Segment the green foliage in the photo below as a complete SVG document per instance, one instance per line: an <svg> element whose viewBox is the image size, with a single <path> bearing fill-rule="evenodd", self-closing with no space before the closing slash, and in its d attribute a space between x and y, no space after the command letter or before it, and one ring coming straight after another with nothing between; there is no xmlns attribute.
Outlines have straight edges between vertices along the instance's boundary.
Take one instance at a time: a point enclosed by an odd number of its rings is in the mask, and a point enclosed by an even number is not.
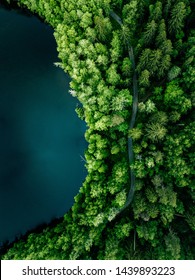
<svg viewBox="0 0 195 280"><path fill-rule="evenodd" d="M150 85L149 76L150 78L150 73L149 71L145 69L145 70L142 71L140 76L139 81L140 86L148 87Z"/></svg>
<svg viewBox="0 0 195 280"><path fill-rule="evenodd" d="M165 127L159 123L149 123L146 128L146 134L149 139L153 142L159 141L164 139L165 135L166 135L167 131Z"/></svg>
<svg viewBox="0 0 195 280"><path fill-rule="evenodd" d="M163 8L162 3L159 1L158 1L153 5L151 5L149 6L150 16L152 19L157 21L158 19L158 21L162 18L162 14Z"/></svg>
<svg viewBox="0 0 195 280"><path fill-rule="evenodd" d="M151 243L155 242L153 241L155 238L156 233L157 235L157 227L158 225L156 221L150 221L146 223L141 223L141 224L137 226L137 231L139 239L140 238L144 238L146 240L150 240Z"/></svg>
<svg viewBox="0 0 195 280"><path fill-rule="evenodd" d="M130 58L125 57L127 58L124 58L122 65L122 73L126 76L128 77L131 73L132 71L132 65L130 60L128 59Z"/></svg>
<svg viewBox="0 0 195 280"><path fill-rule="evenodd" d="M173 81L169 83L166 89L164 97L164 102L167 107L177 111L181 113L186 113L191 107L191 102L189 98L185 97L185 95L182 89L182 88L179 87L178 83L177 83Z"/></svg>
<svg viewBox="0 0 195 280"><path fill-rule="evenodd" d="M177 35L180 32L184 24L184 19L187 15L186 7L184 2L177 2L179 3L175 3L175 4L170 12L171 16L169 20L169 29L171 33L175 32Z"/></svg>
<svg viewBox="0 0 195 280"><path fill-rule="evenodd" d="M173 66L168 73L168 77L169 81L171 81L178 77L181 72L181 68L177 66Z"/></svg>
<svg viewBox="0 0 195 280"><path fill-rule="evenodd" d="M167 255L167 259L169 259L178 260L180 257L180 250L181 252L180 242L179 238L174 233L170 231L168 235L165 238L166 251Z"/></svg>
<svg viewBox="0 0 195 280"><path fill-rule="evenodd" d="M194 212L195 210L193 206L190 210L191 211L185 214L186 220L188 224L193 231L195 231L195 219Z"/></svg>
<svg viewBox="0 0 195 280"><path fill-rule="evenodd" d="M152 76L157 75L157 77L161 78L170 67L170 56L169 54L163 55L163 53L161 49L152 50L150 49L145 49L142 53L140 57L139 63L137 67L138 72L140 73L147 70L148 76L148 78L150 74Z"/></svg>
<svg viewBox="0 0 195 280"><path fill-rule="evenodd" d="M153 20L147 24L146 29L143 35L143 39L145 43L146 44L151 43L154 38L157 28L157 25L155 21Z"/></svg>
<svg viewBox="0 0 195 280"><path fill-rule="evenodd" d="M109 18L104 18L102 14L99 15L94 17L95 28L96 32L97 30L98 38L103 41L108 40L110 33L112 29L112 26L110 22Z"/></svg>
<svg viewBox="0 0 195 280"><path fill-rule="evenodd" d="M139 137L141 137L143 133L141 129L137 127L138 128L132 128L129 132L129 138L130 136L133 140L137 140L141 138Z"/></svg>

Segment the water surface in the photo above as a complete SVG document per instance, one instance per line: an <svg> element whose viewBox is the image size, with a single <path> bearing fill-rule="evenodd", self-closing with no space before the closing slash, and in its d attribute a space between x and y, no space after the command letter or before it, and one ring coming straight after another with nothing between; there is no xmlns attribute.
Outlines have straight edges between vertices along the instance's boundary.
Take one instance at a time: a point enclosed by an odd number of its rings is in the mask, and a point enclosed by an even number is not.
<svg viewBox="0 0 195 280"><path fill-rule="evenodd" d="M85 124L76 116L75 109L78 102L68 93L69 87L69 77L60 69L55 67L53 63L57 61L56 44L53 35L53 30L48 26L40 22L37 18L24 16L15 12L0 9L0 241L10 240L18 234L24 233L43 222L49 222L52 218L61 216L73 205L73 199L87 174L80 156L85 152L86 144L84 138Z"/></svg>

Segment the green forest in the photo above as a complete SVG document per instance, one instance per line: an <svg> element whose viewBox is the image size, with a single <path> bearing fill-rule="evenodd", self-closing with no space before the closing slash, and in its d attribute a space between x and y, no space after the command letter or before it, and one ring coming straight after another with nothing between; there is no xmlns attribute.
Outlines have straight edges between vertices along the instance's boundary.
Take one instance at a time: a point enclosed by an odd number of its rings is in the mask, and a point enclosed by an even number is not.
<svg viewBox="0 0 195 280"><path fill-rule="evenodd" d="M16 2L20 8L29 10L53 28L60 62L54 63L71 76L70 92L81 104L76 110L78 117L85 121L87 128L84 136L88 144L85 156L87 175L84 182L75 198L75 202L69 212L55 225L46 227L40 232L31 233L4 249L1 258L5 260L25 259L30 260L50 259L65 260L122 260L129 259L186 260L195 259L195 160L194 156L195 124L194 114L195 98L195 0L49 0L20 0ZM16 1L6 0L11 5L15 5Z"/></svg>

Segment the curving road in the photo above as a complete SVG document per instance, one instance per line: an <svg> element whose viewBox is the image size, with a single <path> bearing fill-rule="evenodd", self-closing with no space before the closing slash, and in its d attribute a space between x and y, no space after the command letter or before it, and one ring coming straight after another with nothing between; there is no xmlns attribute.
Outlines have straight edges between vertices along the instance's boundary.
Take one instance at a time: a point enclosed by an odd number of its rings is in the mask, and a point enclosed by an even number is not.
<svg viewBox="0 0 195 280"><path fill-rule="evenodd" d="M137 78L135 66L135 61L134 57L133 48L128 40L125 38L128 49L128 52L129 58L132 64L133 72L133 96L132 115L129 124L129 129L132 129L134 126L138 108L138 91ZM119 214L130 205L134 197L135 187L135 175L134 170L130 167L129 171L130 173L130 187L129 191L125 205L121 208L117 214L118 215ZM133 142L132 137L128 137L128 150L129 166L133 165L134 159L133 146ZM123 23L121 19L117 14L112 11L111 10L110 15L121 27L122 28L123 27Z"/></svg>

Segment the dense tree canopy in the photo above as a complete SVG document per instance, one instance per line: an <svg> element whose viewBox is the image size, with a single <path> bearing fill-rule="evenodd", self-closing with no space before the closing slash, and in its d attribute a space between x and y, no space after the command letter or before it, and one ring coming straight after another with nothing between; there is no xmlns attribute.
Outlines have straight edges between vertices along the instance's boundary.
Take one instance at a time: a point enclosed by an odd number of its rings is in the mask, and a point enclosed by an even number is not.
<svg viewBox="0 0 195 280"><path fill-rule="evenodd" d="M180 259L191 259L195 257L194 245L195 215L194 154L195 124L193 111L195 102L194 92L195 88L195 32L193 19L194 2L189 0L125 0L47 0L18 0L19 7L25 7L42 18L53 27L60 61L57 65L71 76L70 93L80 101L83 106L76 109L78 116L85 120L88 128L84 136L88 142L88 148L85 154L86 165L88 172L86 179L75 198L75 203L69 212L64 216L64 220L53 227L47 227L40 233L33 233L17 242L4 254L3 259Z"/></svg>

